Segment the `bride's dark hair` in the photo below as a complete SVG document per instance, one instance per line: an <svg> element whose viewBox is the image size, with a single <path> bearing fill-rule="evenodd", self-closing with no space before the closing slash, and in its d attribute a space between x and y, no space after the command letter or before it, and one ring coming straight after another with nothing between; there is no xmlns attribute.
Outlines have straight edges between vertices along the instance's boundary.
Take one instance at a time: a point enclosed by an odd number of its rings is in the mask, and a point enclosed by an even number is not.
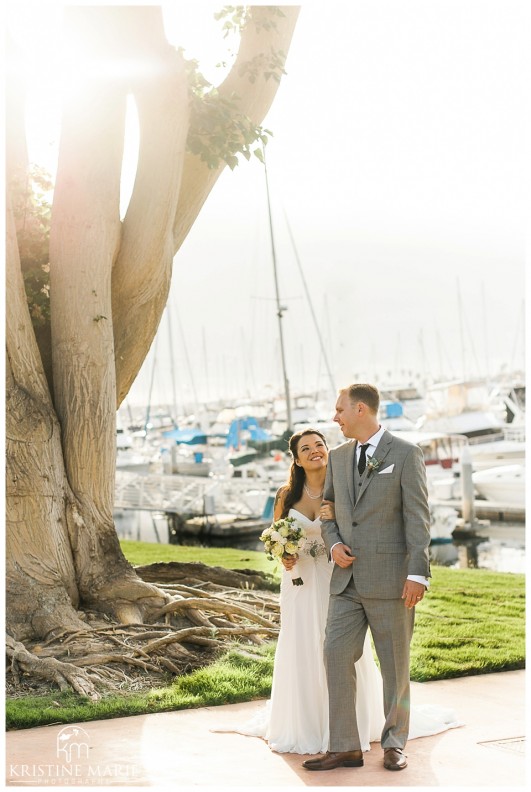
<svg viewBox="0 0 531 792"><path fill-rule="evenodd" d="M281 518L285 518L288 514L290 508L301 499L305 480L305 471L301 466L296 464L298 457L298 446L301 438L307 435L318 435L323 441L326 448L328 448L325 436L319 430L312 428L307 428L292 435L289 440L289 450L292 457L292 461L289 473L288 483L280 489L278 495L283 497L283 505Z"/></svg>

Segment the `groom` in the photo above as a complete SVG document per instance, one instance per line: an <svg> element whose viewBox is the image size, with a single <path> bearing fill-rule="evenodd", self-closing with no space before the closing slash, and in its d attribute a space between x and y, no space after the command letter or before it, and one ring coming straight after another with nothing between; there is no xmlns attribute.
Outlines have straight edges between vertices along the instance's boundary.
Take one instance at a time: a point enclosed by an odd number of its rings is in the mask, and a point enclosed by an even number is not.
<svg viewBox="0 0 531 792"><path fill-rule="evenodd" d="M371 630L383 677L385 721L381 737L385 769L402 771L407 764L404 748L408 737L410 706L409 675L409 651L414 621L414 609L428 589L430 525L425 467L421 448L391 434L378 424L379 392L373 385L355 384L340 391L334 419L350 441L330 451L323 499L335 502L335 521L325 520L322 525L323 539L334 565L330 587L330 600L324 650L328 684L330 733L329 750L322 758L304 761L303 766L310 770L327 770L342 766L355 767L364 765L355 711L356 683L355 662L361 657L367 628Z"/></svg>

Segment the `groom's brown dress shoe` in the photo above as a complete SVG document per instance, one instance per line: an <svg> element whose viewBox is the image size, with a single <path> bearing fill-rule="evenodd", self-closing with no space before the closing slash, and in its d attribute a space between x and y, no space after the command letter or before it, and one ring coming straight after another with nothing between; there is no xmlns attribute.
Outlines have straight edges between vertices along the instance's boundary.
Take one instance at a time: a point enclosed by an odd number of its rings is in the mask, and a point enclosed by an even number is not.
<svg viewBox="0 0 531 792"><path fill-rule="evenodd" d="M389 770L401 770L408 766L406 756L400 748L386 748L384 751L384 767Z"/></svg>
<svg viewBox="0 0 531 792"><path fill-rule="evenodd" d="M363 755L361 750L356 750L345 752L328 752L322 757L318 759L307 760L303 762L303 767L309 770L331 770L340 767L360 767L364 765Z"/></svg>

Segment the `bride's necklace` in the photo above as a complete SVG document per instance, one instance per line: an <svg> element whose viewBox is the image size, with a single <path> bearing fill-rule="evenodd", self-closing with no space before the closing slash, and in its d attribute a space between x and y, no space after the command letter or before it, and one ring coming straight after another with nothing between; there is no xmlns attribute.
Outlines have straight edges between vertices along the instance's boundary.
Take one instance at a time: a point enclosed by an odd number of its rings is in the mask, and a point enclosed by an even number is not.
<svg viewBox="0 0 531 792"><path fill-rule="evenodd" d="M317 495L313 495L305 483L303 486L305 491L310 499L315 500L321 498L324 490L324 487Z"/></svg>

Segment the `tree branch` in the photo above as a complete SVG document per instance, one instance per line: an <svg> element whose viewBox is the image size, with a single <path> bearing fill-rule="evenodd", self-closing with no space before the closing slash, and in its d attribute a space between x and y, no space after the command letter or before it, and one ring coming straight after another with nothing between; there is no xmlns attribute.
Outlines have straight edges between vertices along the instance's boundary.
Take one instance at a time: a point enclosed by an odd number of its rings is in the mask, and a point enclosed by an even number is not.
<svg viewBox="0 0 531 792"><path fill-rule="evenodd" d="M252 22L243 29L238 54L230 72L219 88L220 96L230 98L237 97L240 113L256 124L262 123L270 108L279 87L279 81L272 78L267 79L262 72L254 82L252 82L246 66L262 54L266 55L273 50L287 55L300 9L300 6L283 6L279 8L284 16L274 17L274 26L262 24L270 20L271 10L266 6L254 6L250 9ZM178 251L189 232L211 190L224 169L224 163L218 169L211 169L198 157L187 153L185 160L181 194L174 222L174 251Z"/></svg>
<svg viewBox="0 0 531 792"><path fill-rule="evenodd" d="M181 246L205 201L224 168L224 163L213 170L197 156L189 153L181 154L177 145L179 160L179 182L175 193L169 196L170 183L162 182L167 191L160 199L166 207L176 205L171 240L166 239L159 227L158 260L150 254L143 260L139 251L134 258L131 247L120 250L120 262L113 273L113 306L116 306L114 319L117 383L117 407L124 400L143 362L157 330L169 291L173 256ZM299 12L299 6L281 6L282 16L275 17L275 25L262 24L271 13L267 6L251 7L252 21L243 29L238 55L230 73L219 88L220 96L230 98L238 103L240 112L257 124L263 121L275 97L279 84L274 78L267 79L262 72L255 81L251 82L245 66L262 53L267 55L273 50L287 54ZM146 247L141 238L146 232L147 225L144 221L136 230L136 238L140 239L141 251ZM145 213L149 205L144 189L141 193L139 184L138 201ZM130 286L124 276L131 268L135 274ZM165 160L167 169L172 168L172 162ZM173 112L165 123L172 124ZM119 302L127 307L121 310Z"/></svg>
<svg viewBox="0 0 531 792"><path fill-rule="evenodd" d="M172 229L180 188L189 114L188 93L183 60L176 52L167 48L155 62L158 66L151 79L134 89L138 110L141 134L138 168L132 197L124 220L121 247L112 272L112 297L118 406L127 394L143 362L158 327L169 289L174 250L173 246Z"/></svg>

